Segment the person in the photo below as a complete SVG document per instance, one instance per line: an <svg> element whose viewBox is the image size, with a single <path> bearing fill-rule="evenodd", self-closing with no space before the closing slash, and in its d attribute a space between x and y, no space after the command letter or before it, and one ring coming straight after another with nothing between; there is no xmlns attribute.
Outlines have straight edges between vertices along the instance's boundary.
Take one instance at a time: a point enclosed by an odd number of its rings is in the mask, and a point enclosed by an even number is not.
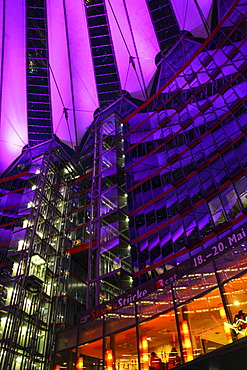
<svg viewBox="0 0 247 370"><path fill-rule="evenodd" d="M172 347L170 354L169 352L168 365L168 370L175 368L180 364L180 356L179 358L178 353L175 347Z"/></svg>
<svg viewBox="0 0 247 370"><path fill-rule="evenodd" d="M161 370L161 359L157 356L155 352L151 352L150 361L150 369L153 370Z"/></svg>

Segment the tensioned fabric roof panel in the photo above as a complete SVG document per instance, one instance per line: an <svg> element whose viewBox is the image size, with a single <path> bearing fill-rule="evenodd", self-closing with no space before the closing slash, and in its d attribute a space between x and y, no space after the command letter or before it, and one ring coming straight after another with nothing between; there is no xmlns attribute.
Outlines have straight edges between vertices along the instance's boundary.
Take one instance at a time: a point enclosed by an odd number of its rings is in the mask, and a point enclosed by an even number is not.
<svg viewBox="0 0 247 370"><path fill-rule="evenodd" d="M49 89L53 132L64 142L73 147L78 146L86 130L90 125L93 119L93 114L99 106L99 91L117 84L120 88L119 95L122 89L128 91L133 97L144 100L148 97L150 85L156 70L155 59L160 50L159 42L150 12L151 8L161 12L170 8L180 29L189 31L196 37L207 37L207 30L205 24L209 26L213 0L72 0L0 0L0 24L2 31L0 38L1 48L0 103L1 107L0 128L0 174L20 154L23 147L28 144L28 121L31 128L28 116L27 86L26 15L26 6L32 7L35 11L41 7L46 8L47 20L47 27L45 31L48 46L47 63L49 71ZM111 55L107 55L108 47L104 46L104 39L95 41L96 37L89 33L88 6L92 9L91 23L95 24L94 35L108 27L109 37L105 37L111 44ZM117 72L98 76L96 81L103 80L100 86L96 84L95 70L92 55L98 53L100 57L94 57L94 63L102 62L106 71L112 67L104 61L104 57L109 59ZM118 92L116 88L113 95L117 96ZM99 13L103 11L106 13L104 17ZM39 127L45 131L42 127L42 119ZM101 20L107 24L100 24ZM101 45L94 48L94 44Z"/></svg>

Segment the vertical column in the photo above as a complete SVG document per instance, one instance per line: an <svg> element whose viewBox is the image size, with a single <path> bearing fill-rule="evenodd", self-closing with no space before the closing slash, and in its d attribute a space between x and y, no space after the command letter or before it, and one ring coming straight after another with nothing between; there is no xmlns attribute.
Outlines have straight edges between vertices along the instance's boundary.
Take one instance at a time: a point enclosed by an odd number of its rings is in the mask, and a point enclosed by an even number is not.
<svg viewBox="0 0 247 370"><path fill-rule="evenodd" d="M95 123L94 136L95 142L92 183L92 199L90 229L90 241L88 275L88 308L93 304L99 304L116 296L131 288L132 284L130 269L129 253L128 220L126 211L127 203L125 188L125 175L123 170L124 166L123 143L121 136L121 124L120 117L115 114L113 114L106 118L100 119Z"/></svg>

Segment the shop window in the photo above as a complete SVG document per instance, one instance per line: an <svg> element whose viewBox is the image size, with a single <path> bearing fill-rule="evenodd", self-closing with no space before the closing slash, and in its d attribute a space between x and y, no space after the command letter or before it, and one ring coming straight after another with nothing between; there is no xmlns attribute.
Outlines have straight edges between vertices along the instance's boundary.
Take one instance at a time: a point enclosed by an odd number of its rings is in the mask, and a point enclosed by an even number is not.
<svg viewBox="0 0 247 370"><path fill-rule="evenodd" d="M236 339L239 339L247 336L247 304L246 299L247 289L246 284L247 274L240 277L236 278L225 284L223 288L224 292L224 295L226 302L230 315L230 323L226 324L228 328L229 328Z"/></svg>
<svg viewBox="0 0 247 370"><path fill-rule="evenodd" d="M219 258L215 260L217 271L221 281L223 282L233 277L238 274L247 269L247 245L245 240L237 246ZM229 243L235 243L238 237L245 236L241 233L235 233L230 236Z"/></svg>
<svg viewBox="0 0 247 370"><path fill-rule="evenodd" d="M79 334L78 339L79 343L85 343L99 338L102 337L103 333L103 316L99 316L101 317L96 318L92 321L86 322L79 326ZM96 347L100 345L100 341L96 341L99 343L96 346ZM81 320L83 322L84 317L82 317ZM94 313L97 314L97 312Z"/></svg>
<svg viewBox="0 0 247 370"><path fill-rule="evenodd" d="M206 290L210 289L217 285L216 277L214 271L212 264L208 264L199 270L197 270L189 275L187 275L177 281L174 285L174 289L177 303L179 304L191 299L196 296L202 294Z"/></svg>
<svg viewBox="0 0 247 370"><path fill-rule="evenodd" d="M92 343L87 343L84 345L78 347L78 352L76 360L76 365L75 369L82 370L103 370L102 346L102 340L99 340ZM74 369L74 367L72 367L68 369Z"/></svg>
<svg viewBox="0 0 247 370"><path fill-rule="evenodd" d="M181 364L181 356L179 347L178 334L176 326L174 310L172 310L159 316L154 319L139 324L139 329L140 347L141 351L140 355L141 365L141 370L149 369L153 370L170 369L174 368Z"/></svg>
<svg viewBox="0 0 247 370"><path fill-rule="evenodd" d="M54 365L60 365L61 367L66 365L68 370L74 370L76 369L75 365L76 361L76 332L75 328L71 329L70 329L65 332L61 332L57 335L56 350L60 350L61 351L56 353L54 361ZM69 349L65 348L67 347L71 347Z"/></svg>
<svg viewBox="0 0 247 370"><path fill-rule="evenodd" d="M215 289L195 300L178 308L178 315L179 319L183 352L184 361L188 362L203 354L208 353L227 344L232 342L232 337L230 331L226 327L225 323L227 322L221 299L219 289Z"/></svg>
<svg viewBox="0 0 247 370"><path fill-rule="evenodd" d="M134 370L138 370L138 353L137 348L136 329L131 327L131 329L106 337L105 342L105 352L104 356L105 364L105 368L108 369L127 370L125 369ZM117 327L115 324L115 330Z"/></svg>
<svg viewBox="0 0 247 370"><path fill-rule="evenodd" d="M127 303L134 298L133 297L130 293L127 297L123 298L119 298L118 303L120 307L120 308L116 311L112 311L106 314L105 317L105 331L106 335L126 327L131 326L135 324L135 307L133 303Z"/></svg>
<svg viewBox="0 0 247 370"><path fill-rule="evenodd" d="M164 286L164 281L163 279L156 281L157 291L153 294L151 294L142 299L137 302L138 316L138 318L139 322L144 321L147 317L151 317L157 314L168 310L172 308L173 306L172 295L171 290L171 286Z"/></svg>

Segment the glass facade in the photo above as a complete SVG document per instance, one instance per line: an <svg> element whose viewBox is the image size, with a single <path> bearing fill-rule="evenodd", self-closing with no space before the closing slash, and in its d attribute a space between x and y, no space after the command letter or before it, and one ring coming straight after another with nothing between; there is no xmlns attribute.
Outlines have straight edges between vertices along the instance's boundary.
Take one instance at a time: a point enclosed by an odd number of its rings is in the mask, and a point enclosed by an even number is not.
<svg viewBox="0 0 247 370"><path fill-rule="evenodd" d="M246 140L246 5L243 0L215 1L208 15L200 1L186 1L185 14L196 5L195 17L200 18L207 36L203 39L185 29L186 17L182 28L174 0L146 0L115 2L100 0L56 0L55 12L51 0L28 0L21 5L22 19L14 13L13 18L25 24L24 69L28 144L0 178L0 353L3 370L91 369L105 370L166 370L194 363L209 354L245 340L247 323L245 282L246 276L247 147ZM3 35L14 30L13 24L6 28L10 4L4 1L2 46L16 50ZM151 54L146 55L144 39L148 28L152 28L157 39L149 37L149 44L160 44L156 58ZM5 88L0 101L4 119L16 133L20 118L11 120L4 110L8 107ZM144 18L142 39L133 19ZM10 113L22 94L11 100ZM6 71L5 49L1 77ZM131 86L133 97L121 87ZM1 136L3 148L10 139ZM71 148L57 138L57 131ZM150 87L146 88L145 64ZM85 102L81 95L89 97ZM146 102L138 100L142 95Z"/></svg>
<svg viewBox="0 0 247 370"><path fill-rule="evenodd" d="M247 267L246 263L247 247L246 241L233 246L227 251L221 252L221 255L212 257L210 262L203 262L203 266L192 269L186 264L170 270L169 275L178 273L173 282L169 284L167 277L168 272L163 274L147 283L138 287L139 290L131 290L116 301L109 301L105 313L99 313L100 317L92 321L96 313L97 307L88 315L81 314L80 321L84 323L73 329L58 334L54 368L77 369L76 364L80 361L85 369L91 369L92 363L99 368L118 369L171 369L185 363L190 362L227 345L233 343L246 336L246 316L247 312L245 283ZM73 361L69 363L68 356L73 353L78 355ZM180 274L179 271L188 268L187 274ZM143 292L143 297L138 299L139 292ZM74 338L67 343L65 338ZM198 258L199 254L191 259Z"/></svg>
<svg viewBox="0 0 247 370"><path fill-rule="evenodd" d="M1 244L0 255L1 259L0 272L0 300L1 310L0 314L1 326L0 336L1 350L1 368L17 370L33 367L40 370L48 367L50 356L47 352L47 348L53 346L53 334L51 328L51 323L57 315L51 299L58 294L57 275L60 269L61 257L61 247L59 235L63 227L63 195L62 188L64 181L61 171L61 162L68 159L70 152L62 149L58 142L52 140L31 149L24 149L22 154L8 171L8 177L1 178L1 225L0 232Z"/></svg>
<svg viewBox="0 0 247 370"><path fill-rule="evenodd" d="M246 184L246 128L245 124L246 118L246 40L244 36L244 27L245 17L242 4L235 4L203 44L186 36L177 42L158 64L160 73L157 79L157 86L161 90L134 112L124 119L124 130L126 165L126 177L130 223L130 231L132 264L137 285L158 274L179 262L176 258L199 246L203 248L221 232L242 220L246 212L245 192Z"/></svg>

